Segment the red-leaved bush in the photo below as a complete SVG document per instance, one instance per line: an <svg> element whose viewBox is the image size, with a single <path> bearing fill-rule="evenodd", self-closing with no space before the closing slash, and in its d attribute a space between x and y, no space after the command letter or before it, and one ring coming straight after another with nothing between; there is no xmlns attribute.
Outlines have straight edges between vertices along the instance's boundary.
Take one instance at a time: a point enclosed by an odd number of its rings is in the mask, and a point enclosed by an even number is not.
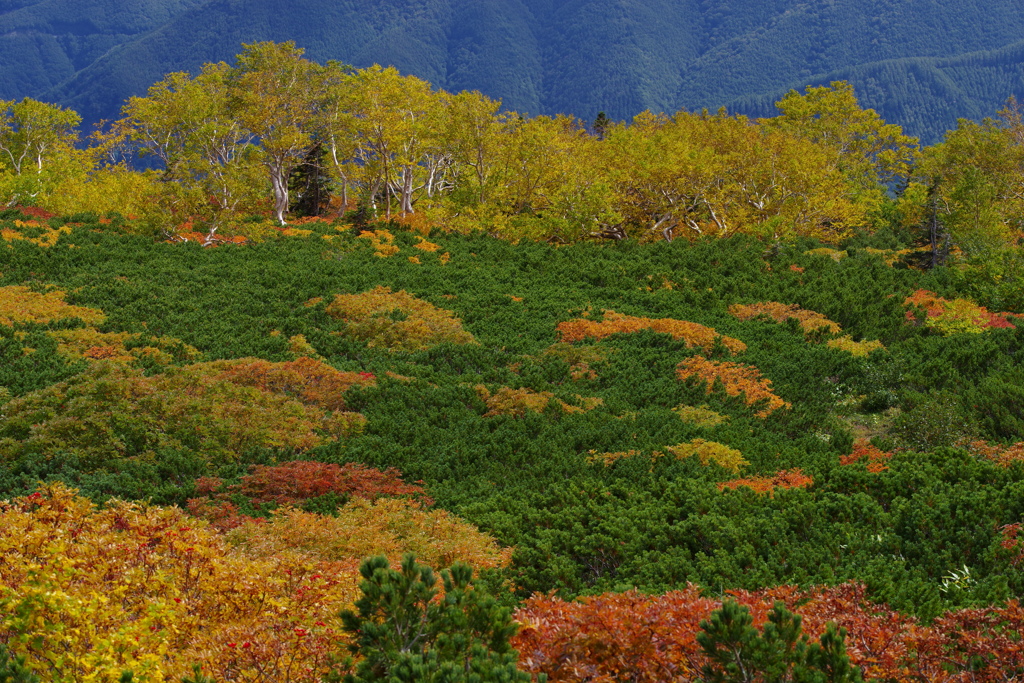
<svg viewBox="0 0 1024 683"><path fill-rule="evenodd" d="M404 483L398 469L392 468L383 471L357 463L341 465L311 461L295 461L274 466L254 465L250 474L243 477L238 485L225 485L221 479L205 476L196 481L198 497L188 500L188 508L193 515L207 519L215 526L223 530L234 528L254 519L240 513L236 504L231 501L237 495L242 495L255 507L271 504L279 506L297 506L310 499L332 493L344 498L353 497L373 501L383 497L411 497L424 506L433 503L421 485Z"/></svg>
<svg viewBox="0 0 1024 683"><path fill-rule="evenodd" d="M984 683L1015 680L1024 664L1024 607L1012 600L1006 606L948 612L928 626L883 606L869 602L863 585L851 583L803 590L792 587L779 587L755 592L729 591L732 598L749 609L757 628L762 628L776 600L802 616L802 631L815 641L832 621L847 631L845 642L852 663L861 667L865 679L897 682ZM531 673L546 673L551 683L568 682L609 683L625 681L640 683L690 682L697 679L706 659L696 639L702 621L721 605L719 600L703 597L696 585L654 597L634 591L591 596L572 603L550 595L535 595L514 616L523 626L511 643L520 651L520 666Z"/></svg>

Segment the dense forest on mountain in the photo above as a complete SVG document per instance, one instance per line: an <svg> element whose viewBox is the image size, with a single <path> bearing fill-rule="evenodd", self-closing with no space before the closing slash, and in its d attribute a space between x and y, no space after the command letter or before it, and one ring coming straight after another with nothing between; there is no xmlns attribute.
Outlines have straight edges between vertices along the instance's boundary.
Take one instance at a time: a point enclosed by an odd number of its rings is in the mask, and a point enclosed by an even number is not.
<svg viewBox="0 0 1024 683"><path fill-rule="evenodd" d="M725 108L757 117L771 113L771 104L790 89L845 80L855 85L864 104L928 143L935 142L961 118L983 119L1024 86L1020 36L1024 35L1024 15L1014 0L899 0L879 3L860 0L647 0L513 0L376 0L372 2L297 0L130 2L119 0L80 0L72 4L50 0L10 0L0 4L0 98L19 99L29 96L77 109L88 124L115 117L124 99L139 94L169 71L198 70L203 63L230 59L244 42L295 40L317 61L337 60L363 68L376 64L390 65L451 91L478 90L512 110L534 114L569 114L589 120L602 111L615 120L627 120L646 108L658 112Z"/></svg>
<svg viewBox="0 0 1024 683"><path fill-rule="evenodd" d="M1024 113L1013 99L981 123L963 121L939 143L925 147L862 105L845 81L788 93L770 117L643 113L629 123L511 114L478 92L449 93L392 69L317 64L290 44L254 43L229 63L164 77L88 138L75 111L34 100L0 102L0 448L0 680L27 681L471 681L743 680L737 670L789 680L1000 681L1021 670L1024 449L1022 180Z"/></svg>

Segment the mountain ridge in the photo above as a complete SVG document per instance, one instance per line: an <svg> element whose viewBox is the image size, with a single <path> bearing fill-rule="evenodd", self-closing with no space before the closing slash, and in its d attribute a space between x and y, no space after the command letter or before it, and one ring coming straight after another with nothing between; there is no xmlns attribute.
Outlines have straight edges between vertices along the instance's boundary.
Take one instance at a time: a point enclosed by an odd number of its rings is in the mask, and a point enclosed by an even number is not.
<svg viewBox="0 0 1024 683"><path fill-rule="evenodd" d="M569 113L588 120L602 110L614 119L628 119L643 110L666 111L727 108L762 113L787 90L838 79L850 80L866 104L925 140L934 140L960 117L990 116L1009 95L1024 91L1024 51L1015 47L1024 33L1024 11L1012 0L811 0L611 0L377 0L369 4L346 0L149 0L140 4L117 0L80 0L71 8L59 0L9 1L0 7L0 98L36 97L79 109L87 123L115 116L123 99L142 92L169 71L196 71L203 62L229 60L248 42L294 40L315 61L334 59L362 67L377 63L392 65L450 91L475 90L502 100L507 108L531 114Z"/></svg>

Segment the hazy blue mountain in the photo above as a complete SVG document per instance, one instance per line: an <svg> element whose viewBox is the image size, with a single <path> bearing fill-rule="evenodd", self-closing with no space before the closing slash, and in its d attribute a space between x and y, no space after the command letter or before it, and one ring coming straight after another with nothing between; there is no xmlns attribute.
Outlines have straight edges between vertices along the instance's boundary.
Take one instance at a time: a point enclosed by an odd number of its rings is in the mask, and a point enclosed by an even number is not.
<svg viewBox="0 0 1024 683"><path fill-rule="evenodd" d="M315 60L336 59L359 66L391 64L449 90L476 89L503 100L508 108L530 113L572 113L591 120L599 110L624 120L647 108L659 111L727 107L750 113L771 113L771 103L789 89L841 79L853 81L864 102L911 132L933 140L960 118L992 115L1011 93L1024 93L1024 7L1017 0L359 0L0 0L0 98L33 96L74 106L90 121L115 115L124 97L140 93L170 70L196 70L204 61L231 60L243 42L295 40Z"/></svg>

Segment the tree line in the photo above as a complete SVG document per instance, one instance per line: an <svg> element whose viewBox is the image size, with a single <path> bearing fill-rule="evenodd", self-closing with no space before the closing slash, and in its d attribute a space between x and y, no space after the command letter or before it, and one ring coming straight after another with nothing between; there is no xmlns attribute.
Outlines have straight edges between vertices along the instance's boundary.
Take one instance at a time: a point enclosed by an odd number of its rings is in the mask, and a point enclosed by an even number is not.
<svg viewBox="0 0 1024 683"><path fill-rule="evenodd" d="M119 117L83 139L76 112L33 100L0 103L0 204L40 206L60 213L117 211L139 216L166 233L186 223L214 233L253 215L270 215L282 226L291 216L351 211L386 219L415 215L424 222L466 232L479 228L499 236L569 242L592 237L649 240L750 234L778 241L806 236L836 242L856 232L894 226L915 229L929 241L935 263L954 253L982 255L1011 244L1019 231L1024 132L1021 110L1012 100L997 118L978 123L965 120L939 144L926 148L869 109L861 108L849 83L792 91L777 103L777 117L754 119L722 112L642 113L626 124L600 116L591 124L569 116L530 116L503 110L500 103L477 92L448 93L389 67L356 69L333 61L323 65L308 60L293 43L249 43L233 64L206 64L198 74L173 73L124 104Z"/></svg>

